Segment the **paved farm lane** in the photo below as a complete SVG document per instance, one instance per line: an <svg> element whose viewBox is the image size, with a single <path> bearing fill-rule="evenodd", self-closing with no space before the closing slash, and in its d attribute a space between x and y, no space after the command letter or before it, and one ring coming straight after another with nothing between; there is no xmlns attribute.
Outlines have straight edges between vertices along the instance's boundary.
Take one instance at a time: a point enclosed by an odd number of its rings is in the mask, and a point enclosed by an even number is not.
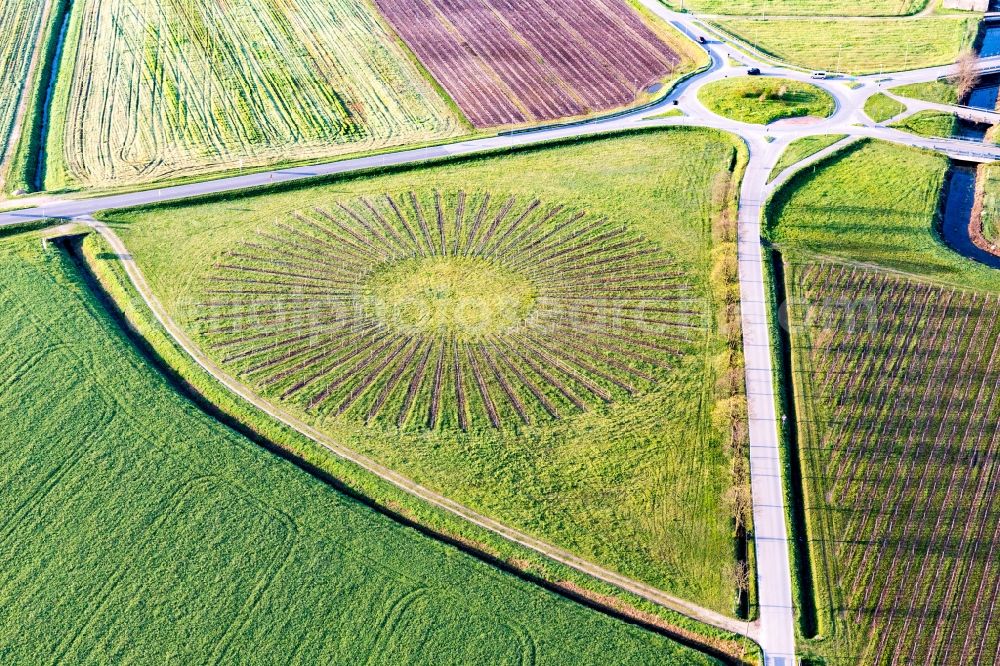
<svg viewBox="0 0 1000 666"><path fill-rule="evenodd" d="M780 666L794 664L795 652L789 545L785 516L785 498L782 475L781 441L779 437L764 262L760 239L765 187L768 177L787 144L758 141L750 142L751 157L743 183L739 208L739 236L738 255L749 422L750 456L761 632L760 641L768 665Z"/></svg>

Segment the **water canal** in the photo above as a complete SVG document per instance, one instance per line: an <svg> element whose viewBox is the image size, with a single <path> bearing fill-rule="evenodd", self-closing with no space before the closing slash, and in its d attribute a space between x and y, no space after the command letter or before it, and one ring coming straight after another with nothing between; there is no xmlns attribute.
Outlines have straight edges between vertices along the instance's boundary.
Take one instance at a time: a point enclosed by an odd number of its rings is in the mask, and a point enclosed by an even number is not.
<svg viewBox="0 0 1000 666"><path fill-rule="evenodd" d="M974 210L977 173L977 165L954 161L951 168L944 198L940 232L945 243L956 252L968 258L991 267L1000 269L1000 257L978 247L972 240L972 225L980 222L972 219Z"/></svg>

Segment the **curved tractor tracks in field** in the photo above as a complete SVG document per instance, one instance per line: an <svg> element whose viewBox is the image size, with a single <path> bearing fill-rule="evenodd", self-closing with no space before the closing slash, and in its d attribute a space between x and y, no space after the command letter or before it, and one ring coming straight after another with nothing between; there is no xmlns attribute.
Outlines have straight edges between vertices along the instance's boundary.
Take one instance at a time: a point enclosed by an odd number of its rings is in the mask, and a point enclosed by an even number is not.
<svg viewBox="0 0 1000 666"><path fill-rule="evenodd" d="M807 74L746 55L724 40L710 40L704 47L712 57L709 68L676 87L656 105L627 113L572 124L304 167L291 168L139 192L63 201L0 215L0 227L56 219L87 223L103 236L119 256L133 284L170 335L196 362L234 393L328 449L407 492L519 544L639 596L713 626L754 639L762 646L767 664L790 666L795 660L793 601L779 435L761 233L761 216L766 199L799 168L827 156L850 141L870 137L941 152L955 158L982 162L1000 160L1000 148L954 140L921 138L874 123L863 112L864 101L881 90L886 77L858 77L851 88L841 80L810 81ZM630 128L681 125L717 128L741 136L750 152L739 203L739 267L750 422L751 474L760 615L758 621L749 624L697 606L609 570L485 516L417 484L403 476L340 445L256 395L209 361L164 311L115 231L90 217L98 211L187 198L321 176L535 144L556 139L597 134ZM712 114L697 100L698 89L713 81L742 74L745 67L759 67L763 77L779 76L818 84L834 97L837 107L832 117L809 124L779 123L766 127L736 122ZM784 149L795 139L818 134L844 134L847 138L779 174L769 185L768 178ZM639 0L647 9L693 39L714 34L693 15L672 12L654 0ZM946 66L890 75L891 85L934 80L950 72ZM1000 57L979 61L982 71L1000 71ZM676 106L685 116L650 119ZM960 107L947 107L959 113L968 112Z"/></svg>

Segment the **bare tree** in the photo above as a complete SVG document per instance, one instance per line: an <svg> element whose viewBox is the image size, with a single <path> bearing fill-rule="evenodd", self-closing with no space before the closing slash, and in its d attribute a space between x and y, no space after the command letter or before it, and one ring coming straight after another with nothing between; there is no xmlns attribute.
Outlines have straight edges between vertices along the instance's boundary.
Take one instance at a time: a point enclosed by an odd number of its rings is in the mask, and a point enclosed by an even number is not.
<svg viewBox="0 0 1000 666"><path fill-rule="evenodd" d="M752 509L752 498L750 489L748 485L741 484L730 487L725 494L724 501L730 510L733 517L736 530L738 531L748 525L751 517Z"/></svg>
<svg viewBox="0 0 1000 666"><path fill-rule="evenodd" d="M748 593L750 585L750 570L748 564L744 561L726 565L725 574L729 581L736 590L742 596Z"/></svg>
<svg viewBox="0 0 1000 666"><path fill-rule="evenodd" d="M959 100L964 99L975 87L979 80L979 74L977 69L978 59L977 55L971 50L967 50L961 55L956 63L955 71L951 79L957 89Z"/></svg>

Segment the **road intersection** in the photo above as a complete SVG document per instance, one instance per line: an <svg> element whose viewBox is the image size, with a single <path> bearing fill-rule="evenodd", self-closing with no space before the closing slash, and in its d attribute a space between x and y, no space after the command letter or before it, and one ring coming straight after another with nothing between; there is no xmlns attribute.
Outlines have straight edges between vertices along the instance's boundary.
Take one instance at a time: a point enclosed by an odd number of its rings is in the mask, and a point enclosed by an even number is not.
<svg viewBox="0 0 1000 666"><path fill-rule="evenodd" d="M750 625L716 615L594 565L489 519L442 497L432 500L446 509L517 542L647 598L711 624L754 638L763 648L767 664L789 665L795 662L794 609L782 469L783 456L772 363L772 345L761 234L762 208L773 191L802 164L790 167L769 184L769 176L787 146L795 139L818 134L844 134L847 138L808 159L812 163L855 139L869 137L937 151L955 158L976 161L1000 161L1000 147L957 140L918 137L871 121L863 112L865 100L891 86L934 80L951 73L947 66L896 74L850 79L813 80L807 73L751 56L733 44L713 38L703 45L712 59L706 70L678 85L658 103L636 111L571 124L350 159L311 166L294 167L149 190L82 199L60 199L43 206L0 214L0 227L49 220L77 220L94 226L124 258L128 252L113 231L90 217L100 211L177 200L311 178L532 145L554 140L646 127L685 125L717 128L740 136L749 149L749 159L740 194L738 255L749 411L751 474L760 618ZM748 67L759 67L762 76L778 76L819 85L836 99L836 111L828 118L806 123L777 123L767 127L738 122L712 114L698 99L698 91L709 82L745 74ZM203 365L203 357L157 303L133 261L125 267L134 284L169 333ZM699 37L714 34L691 14L672 12L655 0L639 0L644 7L697 42ZM354 461L402 488L431 502L429 495L404 478L369 461ZM236 384L217 367L205 368L236 393L257 404L242 386ZM961 107L907 101L907 114L926 109L961 112ZM982 72L1000 71L1000 56L982 60L978 66ZM328 448L332 445L303 424L291 425ZM683 116L654 118L673 108L681 109ZM338 456L350 453L330 448Z"/></svg>

